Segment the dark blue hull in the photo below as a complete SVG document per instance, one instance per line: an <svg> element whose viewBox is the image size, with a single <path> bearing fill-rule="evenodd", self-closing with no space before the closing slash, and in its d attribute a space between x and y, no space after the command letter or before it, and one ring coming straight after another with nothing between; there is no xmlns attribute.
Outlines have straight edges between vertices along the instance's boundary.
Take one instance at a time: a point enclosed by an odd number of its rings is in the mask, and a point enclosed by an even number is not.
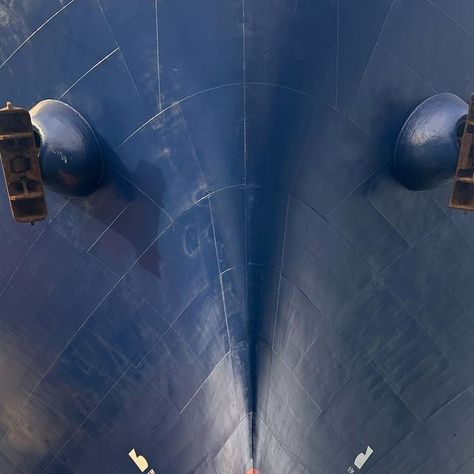
<svg viewBox="0 0 474 474"><path fill-rule="evenodd" d="M412 110L428 96L449 91L467 101L474 88L474 3L469 0L17 0L0 2L0 99L28 108L46 98L58 99L76 108L94 128L106 158L103 187L89 197L66 198L47 190L49 218L32 227L13 222L6 196L0 202L0 473L71 473L244 474L254 468L261 474L332 474L362 472L369 474L474 473L474 291L473 215L448 210L451 184L423 192L409 191L392 176L392 156L399 131Z"/></svg>

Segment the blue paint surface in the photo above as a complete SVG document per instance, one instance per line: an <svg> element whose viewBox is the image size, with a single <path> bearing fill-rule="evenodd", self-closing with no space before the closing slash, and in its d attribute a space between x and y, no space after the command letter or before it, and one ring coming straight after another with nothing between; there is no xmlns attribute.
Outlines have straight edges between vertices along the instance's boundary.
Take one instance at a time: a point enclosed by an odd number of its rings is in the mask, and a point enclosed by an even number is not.
<svg viewBox="0 0 474 474"><path fill-rule="evenodd" d="M369 474L472 473L474 466L473 217L448 209L450 184L425 192L408 191L392 175L391 163L399 131L415 107L433 94L451 92L467 101L474 87L472 2L468 0L254 0L137 1L112 0L24 0L0 4L0 100L29 108L42 99L58 99L76 108L93 127L105 155L103 186L90 196L69 198L47 191L49 219L32 227L14 224L1 182L0 219L0 470L1 474L138 473L128 454L134 448L158 474L244 474L253 466L262 474L334 474L347 472L368 445L374 452L361 471Z"/></svg>

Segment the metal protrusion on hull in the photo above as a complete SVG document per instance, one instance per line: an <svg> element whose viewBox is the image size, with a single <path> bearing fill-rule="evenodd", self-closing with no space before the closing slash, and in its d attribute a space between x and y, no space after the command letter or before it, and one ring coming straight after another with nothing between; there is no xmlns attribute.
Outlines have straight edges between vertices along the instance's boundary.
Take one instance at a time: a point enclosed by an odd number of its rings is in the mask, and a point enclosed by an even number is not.
<svg viewBox="0 0 474 474"><path fill-rule="evenodd" d="M460 149L456 172L454 179L454 185L449 207L465 210L474 210L474 94L472 94L470 103L469 112L466 119Z"/></svg>
<svg viewBox="0 0 474 474"><path fill-rule="evenodd" d="M45 199L44 189L39 160L39 150L36 145L33 128L29 112L24 109L13 106L11 102L7 102L5 107L0 110L0 154L7 192L13 216L18 222L28 222L32 223L43 220L47 217L47 207Z"/></svg>

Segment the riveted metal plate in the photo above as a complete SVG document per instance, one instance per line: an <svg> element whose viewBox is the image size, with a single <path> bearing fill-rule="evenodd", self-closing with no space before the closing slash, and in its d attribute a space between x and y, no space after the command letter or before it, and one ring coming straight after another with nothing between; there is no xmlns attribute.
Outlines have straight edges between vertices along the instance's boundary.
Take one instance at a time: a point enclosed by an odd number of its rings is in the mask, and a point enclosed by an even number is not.
<svg viewBox="0 0 474 474"><path fill-rule="evenodd" d="M30 116L27 110L13 106L8 102L6 107L0 109L0 154L8 196L13 216L19 222L34 222L44 220L47 216L47 209L39 161L39 146L36 142Z"/></svg>
<svg viewBox="0 0 474 474"><path fill-rule="evenodd" d="M472 94L468 113L461 142L459 155L456 172L454 180L454 186L449 207L470 211L474 210L474 94Z"/></svg>

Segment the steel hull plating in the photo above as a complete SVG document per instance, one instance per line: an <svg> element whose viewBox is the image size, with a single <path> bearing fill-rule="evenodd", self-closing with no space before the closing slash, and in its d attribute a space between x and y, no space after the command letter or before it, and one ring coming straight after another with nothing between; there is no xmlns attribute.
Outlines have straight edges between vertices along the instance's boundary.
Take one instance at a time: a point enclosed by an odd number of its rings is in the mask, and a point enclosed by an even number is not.
<svg viewBox="0 0 474 474"><path fill-rule="evenodd" d="M424 192L409 191L392 178L391 161L400 128L415 107L435 93L452 92L467 101L474 88L474 3L470 0L139 0L22 0L0 4L0 99L28 108L46 98L58 99L76 108L93 127L105 156L104 184L93 196L67 199L48 190L49 219L32 227L13 223L6 197L0 200L0 473L89 473L243 474L254 469L261 474L364 472L368 474L467 473L474 472L474 330L472 281L474 276L473 216L448 210L451 185Z"/></svg>

